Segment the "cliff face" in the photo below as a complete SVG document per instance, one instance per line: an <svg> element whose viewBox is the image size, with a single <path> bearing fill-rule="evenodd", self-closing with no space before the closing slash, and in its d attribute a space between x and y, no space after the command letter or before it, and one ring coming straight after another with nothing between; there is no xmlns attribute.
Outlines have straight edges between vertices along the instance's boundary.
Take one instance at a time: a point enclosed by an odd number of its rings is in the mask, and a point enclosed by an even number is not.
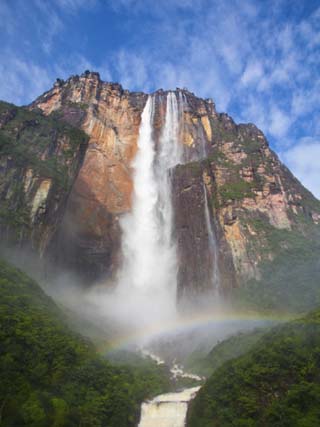
<svg viewBox="0 0 320 427"><path fill-rule="evenodd" d="M75 76L64 82L58 81L54 88L36 100L32 106L40 109L47 115L57 111L62 119L74 125L80 126L89 136L89 143L84 162L70 196L67 212L61 230L62 239L58 236L55 251L60 256L61 262L94 279L102 274L112 276L119 265L120 253L120 237L119 216L130 210L132 188L132 176L131 163L136 152L141 114L148 96L142 93L132 93L122 89L121 85L102 82L97 73L87 73L79 77ZM186 160L197 159L203 156L203 141L204 132L210 132L208 113L214 113L213 105L191 96L190 112L185 113L181 137L187 149ZM156 102L156 112L154 120L154 133L157 143L163 125L165 113L165 93L159 90ZM197 117L200 112L204 117Z"/></svg>
<svg viewBox="0 0 320 427"><path fill-rule="evenodd" d="M281 230L285 233L296 229L305 234L320 222L320 203L295 179L270 148L263 134L253 125L235 124L228 115L217 113L212 100L203 100L184 90L176 90L180 113L180 136L184 146L184 162L172 171L173 199L175 214L175 232L178 245L179 266L179 295L201 293L203 289L210 286L209 267L213 260L208 257L208 230L205 217L206 202L209 208L210 220L218 248L216 255L223 289L227 289L245 283L248 279L261 277L260 264L267 260L271 261L275 255L270 237L274 230ZM135 154L141 115L147 96L142 93L131 93L122 89L121 85L101 82L98 73L87 73L72 77L65 82L59 80L53 88L37 99L29 108L39 108L49 117L55 116L81 128L89 137L88 147L79 173L73 186L61 224L52 244L57 261L95 279L101 274L113 275L120 261L120 237L119 217L130 210L132 189L131 162ZM156 144L164 121L166 92L160 91L155 93L156 107L154 122L154 132Z"/></svg>
<svg viewBox="0 0 320 427"><path fill-rule="evenodd" d="M268 262L274 261L281 249L289 249L295 244L292 237L296 232L305 239L316 239L319 235L320 203L299 182L279 160L275 153L270 149L264 135L253 125L235 124L232 119L225 114L209 114L210 132L204 132L207 150L205 160L187 164L177 168L174 185L179 250L183 259L187 259L180 282L180 289L187 288L192 283L197 284L195 279L187 276L196 270L196 264L203 275L207 251L205 247L194 249L199 245L203 245L203 234L207 233L204 227L203 206L205 202L202 187L206 187L210 205L213 224L218 242L218 254L223 288L245 284L249 279L261 279L261 266ZM200 283L205 283L199 272ZM186 242L193 235L192 242Z"/></svg>
<svg viewBox="0 0 320 427"><path fill-rule="evenodd" d="M53 116L49 118L38 111L30 111L0 101L0 227L1 243L7 246L11 246L31 249L42 256L48 248L58 228L63 216L68 195L83 159L87 142L87 136L80 130L59 121Z"/></svg>
<svg viewBox="0 0 320 427"><path fill-rule="evenodd" d="M59 262L94 279L101 274L111 274L118 262L120 238L119 215L129 210L132 190L132 183L130 175L130 165L135 153L141 114L146 98L145 94L132 94L122 89L120 85L103 83L95 72L79 77L73 77L64 83L57 83L53 89L37 99L33 106L39 107L47 116L56 111L63 120L81 127L89 137L89 143L83 164L70 196L65 217L55 243L55 252Z"/></svg>

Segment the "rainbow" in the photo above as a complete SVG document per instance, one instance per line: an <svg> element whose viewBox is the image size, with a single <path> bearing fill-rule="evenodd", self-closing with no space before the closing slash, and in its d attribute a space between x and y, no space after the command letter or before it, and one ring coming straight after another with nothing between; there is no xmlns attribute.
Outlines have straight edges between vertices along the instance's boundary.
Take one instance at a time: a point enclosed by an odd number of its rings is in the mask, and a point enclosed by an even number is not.
<svg viewBox="0 0 320 427"><path fill-rule="evenodd" d="M189 331L196 328L207 327L217 328L223 325L239 323L239 330L241 330L240 322L250 324L257 327L263 324L267 324L272 325L288 321L294 318L293 314L283 313L284 314L274 313L265 314L254 312L244 312L225 311L221 312L206 312L198 313L187 316L179 315L176 319L165 322L155 322L141 328L118 334L110 340L101 342L97 346L98 353L104 355L115 351L138 346L136 345L161 336L168 336Z"/></svg>

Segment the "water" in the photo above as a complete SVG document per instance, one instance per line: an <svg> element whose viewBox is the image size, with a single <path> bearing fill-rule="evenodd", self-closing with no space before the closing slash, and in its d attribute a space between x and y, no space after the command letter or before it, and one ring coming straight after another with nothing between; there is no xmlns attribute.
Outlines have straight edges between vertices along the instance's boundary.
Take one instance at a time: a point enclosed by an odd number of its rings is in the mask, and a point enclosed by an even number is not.
<svg viewBox="0 0 320 427"><path fill-rule="evenodd" d="M186 419L188 404L191 399L194 398L200 387L200 386L189 388L181 391L172 393L167 393L157 396L150 401L142 403L141 410L141 417L138 427L184 427ZM198 381L202 381L202 378L196 375L184 372L183 367L174 362L170 370L172 378L182 377L185 378L191 378ZM166 362L158 356L146 349L142 349L142 354L147 357L149 357L159 365L163 364Z"/></svg>
<svg viewBox="0 0 320 427"><path fill-rule="evenodd" d="M158 188L154 172L155 150L153 136L154 99L149 96L142 115L137 146L137 153L132 165L133 169L133 177L134 191L131 212L122 219L121 224L123 233L122 242L122 248L124 259L123 263L124 267L122 271L123 275L123 280L130 280L131 288L138 289L157 288L157 278L154 278L153 272L157 265L157 255L160 255L160 228L156 208L158 197Z"/></svg>
<svg viewBox="0 0 320 427"><path fill-rule="evenodd" d="M212 260L213 260L212 271L212 281L213 289L216 294L219 294L220 288L220 277L218 261L218 248L215 234L213 229L212 224L210 217L208 200L206 187L207 186L203 185L204 197L204 203L206 227L207 228L209 248Z"/></svg>
<svg viewBox="0 0 320 427"><path fill-rule="evenodd" d="M179 112L177 99L174 92L169 92L167 96L166 107L166 113L164 125L160 138L158 155L156 159L155 170L158 188L158 198L157 209L159 217L162 248L165 250L164 257L161 267L165 268L165 272L169 285L176 291L177 258L175 242L173 240L173 216L171 175L173 167L182 162L183 152L183 148L179 138Z"/></svg>
<svg viewBox="0 0 320 427"><path fill-rule="evenodd" d="M177 275L178 267L176 242L173 237L174 212L172 202L172 173L175 166L186 161L188 150L184 148L181 137L184 124L184 111L187 107L187 100L181 92L168 92L166 96L157 94L149 96L141 116L136 155L132 163L132 173L133 187L131 211L119 218L122 231L121 246L122 258L115 285L112 289L101 286L88 293L88 299L96 314L105 319L108 324L113 324L116 335L120 337L128 335L133 336L132 341L140 345L144 338L169 328L179 320L176 304ZM208 231L209 251L212 258L212 281L214 290L220 286L216 240L210 218L206 191L204 195L205 223ZM154 131L155 107L165 102L165 117L158 141L155 140ZM204 136L202 131L202 155L206 156Z"/></svg>
<svg viewBox="0 0 320 427"><path fill-rule="evenodd" d="M133 192L131 212L125 215L120 222L122 230L122 248L123 258L122 267L119 272L117 293L123 300L126 313L132 323L149 324L151 319L156 322L176 316L176 287L177 265L176 247L172 237L173 233L173 211L171 197L171 169L180 162L182 157L182 145L179 140L179 111L177 98L174 92L169 92L166 99L166 112L164 125L160 136L159 145L156 150L153 134L153 125L156 99L154 95L149 96L142 114L137 145L137 153L132 164L133 172Z"/></svg>
<svg viewBox="0 0 320 427"><path fill-rule="evenodd" d="M199 386L187 389L180 392L163 394L158 396L149 402L142 403L141 414L141 419L138 427L184 427L187 413L188 403L196 394L200 387Z"/></svg>

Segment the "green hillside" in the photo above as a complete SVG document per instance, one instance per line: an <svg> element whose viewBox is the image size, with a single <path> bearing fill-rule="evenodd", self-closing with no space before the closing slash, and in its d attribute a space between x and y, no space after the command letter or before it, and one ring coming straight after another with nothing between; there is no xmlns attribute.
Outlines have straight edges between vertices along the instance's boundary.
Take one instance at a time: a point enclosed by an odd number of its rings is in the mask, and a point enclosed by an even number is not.
<svg viewBox="0 0 320 427"><path fill-rule="evenodd" d="M320 265L319 261L320 245L320 228L311 221L300 219L299 226L296 230L280 230L270 225L265 221L259 220L251 221L249 225L254 228L256 234L253 240L251 249L253 253L261 252L264 258L260 265L261 275L260 280L251 279L233 291L233 302L235 306L267 312L271 311L281 313L304 313L320 306ZM267 258L272 254L272 260Z"/></svg>
<svg viewBox="0 0 320 427"><path fill-rule="evenodd" d="M97 355L92 344L69 329L64 321L64 315L49 297L45 295L36 283L21 272L4 262L0 261L0 408L0 425L6 427L20 427L24 426L45 427L73 426L90 427L106 426L111 427L123 427L135 425L139 412L141 400L167 390L169 386L165 372L149 361L135 367L114 366Z"/></svg>
<svg viewBox="0 0 320 427"><path fill-rule="evenodd" d="M261 337L265 334L266 330L261 328L248 332L240 332L220 342L206 355L201 352L196 351L190 355L184 363L187 369L199 375L207 377L209 376L224 363L229 360L237 357L245 353L252 348Z"/></svg>
<svg viewBox="0 0 320 427"><path fill-rule="evenodd" d="M244 355L223 364L209 379L191 404L188 415L188 427L270 427L318 427L320 420L320 309L304 318L273 329L262 337L249 352Z"/></svg>

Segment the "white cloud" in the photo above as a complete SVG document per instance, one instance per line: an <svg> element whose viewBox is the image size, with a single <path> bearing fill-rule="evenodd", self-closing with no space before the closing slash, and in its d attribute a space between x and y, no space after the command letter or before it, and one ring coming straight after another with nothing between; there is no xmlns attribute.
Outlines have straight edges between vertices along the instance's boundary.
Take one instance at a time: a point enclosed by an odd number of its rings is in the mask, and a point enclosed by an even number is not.
<svg viewBox="0 0 320 427"><path fill-rule="evenodd" d="M280 49L284 52L290 52L294 47L294 32L291 25L287 24L286 24L282 30L281 29L279 33L277 36L277 43Z"/></svg>
<svg viewBox="0 0 320 427"><path fill-rule="evenodd" d="M318 29L315 21L314 23L315 16L312 16L313 19L308 22L309 21L302 21L298 28L300 36L304 39L305 44L308 49L313 49L317 47L320 43L320 34L319 27ZM319 18L317 15L316 19L319 20Z"/></svg>
<svg viewBox="0 0 320 427"><path fill-rule="evenodd" d="M268 127L268 110L267 103L260 100L259 98L252 95L247 95L249 96L245 97L240 107L241 111L239 115L238 120L244 123L251 122L261 129L265 131Z"/></svg>
<svg viewBox="0 0 320 427"><path fill-rule="evenodd" d="M13 5L11 10L15 13L15 19L17 27L29 32L31 27L32 29L34 37L37 38L38 43L37 47L41 47L44 52L48 54L51 53L51 49L58 35L62 34L65 28L63 21L51 3L40 0L33 0L29 3L25 2L21 2L18 8L14 9ZM31 2L32 7L29 6Z"/></svg>
<svg viewBox="0 0 320 427"><path fill-rule="evenodd" d="M298 144L284 152L282 152L281 157L291 170L298 178L316 197L320 198L320 161L319 163L320 155L320 141L313 138L303 138Z"/></svg>
<svg viewBox="0 0 320 427"><path fill-rule="evenodd" d="M54 3L59 7L65 11L69 13L72 13L82 8L87 9L94 8L99 0L54 0Z"/></svg>
<svg viewBox="0 0 320 427"><path fill-rule="evenodd" d="M17 28L33 28L32 41L36 39L36 48L30 56L25 52L24 46L17 50L15 38L8 35L8 47L0 46L0 70L2 77L0 96L17 103L28 102L51 86L56 77L66 78L71 74L80 73L87 69L99 71L104 80L118 80L125 88L150 92L158 88L186 87L200 97L213 97L219 111L227 111L237 120L256 123L279 150L289 150L290 144L305 134L320 135L319 98L320 81L318 75L320 63L320 8L308 16L283 17L283 6L287 7L289 0L270 0L270 11L262 3L251 0L171 0L54 0L45 2L40 0L18 1L21 7L14 10L10 2L0 2L0 31L7 34L11 31L20 40ZM127 20L134 32L122 44L120 51L109 50L104 57L85 49L85 43L75 43L73 53L67 55L61 50L54 50L68 34L68 21L78 12L97 8L106 15L106 24L109 16L110 6L121 14L118 19ZM47 53L47 63L40 62L38 53L40 49ZM90 41L90 36L80 28L81 33ZM27 49L32 53L30 42Z"/></svg>
<svg viewBox="0 0 320 427"><path fill-rule="evenodd" d="M285 137L290 127L292 122L292 118L287 114L285 112L274 106L272 106L271 109L270 116L270 120L268 128L268 130L273 136L277 138L281 138Z"/></svg>
<svg viewBox="0 0 320 427"><path fill-rule="evenodd" d="M295 92L292 96L292 103L291 110L293 115L297 117L305 115L311 113L316 110L319 106L319 100L320 80L317 84L316 81L312 90L306 90L300 89Z"/></svg>
<svg viewBox="0 0 320 427"><path fill-rule="evenodd" d="M141 88L141 90L149 91L149 74L147 68L149 64L139 55L125 51L121 51L115 58L115 64L117 71L121 77L121 84L126 88Z"/></svg>
<svg viewBox="0 0 320 427"><path fill-rule="evenodd" d="M0 86L0 99L15 103L21 104L26 102L26 99L30 101L38 96L46 90L51 85L52 81L47 70L29 61L24 61L7 52L6 54L0 56L0 75L5 76L2 80L2 84Z"/></svg>
<svg viewBox="0 0 320 427"><path fill-rule="evenodd" d="M20 105L29 103L44 92L51 88L57 77L66 79L72 74L82 74L86 69L98 71L103 79L108 81L112 80L110 71L105 63L98 68L83 56L78 54L71 55L64 61L58 61L50 67L45 68L36 63L31 60L23 60L16 57L12 52L6 51L0 55L0 75L4 76L0 88L0 99Z"/></svg>
<svg viewBox="0 0 320 427"><path fill-rule="evenodd" d="M242 75L240 80L243 85L246 86L251 84L256 83L261 79L264 73L262 64L258 61L254 61L247 64L245 69Z"/></svg>
<svg viewBox="0 0 320 427"><path fill-rule="evenodd" d="M130 13L138 13L146 11L146 10L150 13L157 16L163 16L169 11L177 9L190 9L194 12L202 8L205 4L206 0L161 0L156 1L152 0L109 0L109 4L115 11L120 12L125 9L130 10Z"/></svg>

